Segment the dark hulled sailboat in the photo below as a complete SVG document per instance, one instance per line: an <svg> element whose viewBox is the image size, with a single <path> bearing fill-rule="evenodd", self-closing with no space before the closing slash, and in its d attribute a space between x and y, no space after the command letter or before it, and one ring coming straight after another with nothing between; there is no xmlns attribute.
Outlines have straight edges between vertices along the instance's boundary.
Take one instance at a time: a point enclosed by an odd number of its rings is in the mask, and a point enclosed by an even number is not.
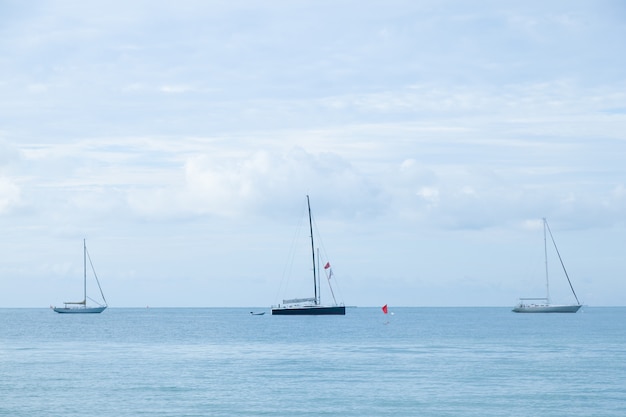
<svg viewBox="0 0 626 417"><path fill-rule="evenodd" d="M284 304L272 307L272 315L345 315L345 305L336 303L331 305L322 305L320 299L320 285L319 268L316 264L315 248L313 236L313 231L310 200L307 194L307 203L311 248L311 252L313 268L313 277L314 297L310 298L303 298L282 300ZM330 266L328 263L325 268Z"/></svg>

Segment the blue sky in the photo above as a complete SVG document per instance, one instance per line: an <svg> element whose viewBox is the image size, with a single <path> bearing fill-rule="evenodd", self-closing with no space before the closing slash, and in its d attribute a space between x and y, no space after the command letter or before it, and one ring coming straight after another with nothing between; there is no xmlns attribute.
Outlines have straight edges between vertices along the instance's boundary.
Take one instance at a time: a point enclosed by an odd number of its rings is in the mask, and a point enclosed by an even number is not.
<svg viewBox="0 0 626 417"><path fill-rule="evenodd" d="M520 296L540 296L544 294L542 217L547 217L580 300L591 306L626 305L626 167L626 58L622 44L626 36L626 7L622 1L499 2L495 1L270 1L88 2L60 1L0 2L0 231L0 307L43 307L80 296L83 237L86 241L109 303L113 306L268 306L283 298L279 292L307 193L343 300L347 305L446 306L509 306ZM553 301L570 302L565 280L551 259ZM286 298L308 296L310 270L304 265Z"/></svg>

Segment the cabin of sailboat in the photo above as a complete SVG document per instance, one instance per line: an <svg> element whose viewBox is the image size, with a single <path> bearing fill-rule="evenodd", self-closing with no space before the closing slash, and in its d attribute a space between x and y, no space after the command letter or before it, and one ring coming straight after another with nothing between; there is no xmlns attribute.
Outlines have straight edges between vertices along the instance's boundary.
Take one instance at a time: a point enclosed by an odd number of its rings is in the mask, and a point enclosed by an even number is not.
<svg viewBox="0 0 626 417"><path fill-rule="evenodd" d="M76 301L64 302L64 307L53 307L53 310L58 313L65 314L89 314L100 313L108 307L101 287L86 246L86 241L83 240L83 261L84 266L83 271L83 301ZM97 302L87 296L87 258L90 264L103 301L103 304ZM99 305L96 306L88 306L87 301L88 299Z"/></svg>
<svg viewBox="0 0 626 417"><path fill-rule="evenodd" d="M518 313L576 313L582 306L578 299L566 270L562 259L551 231L546 219L544 217L543 222L544 244L545 272L546 288L546 296L535 298L520 298L518 303L511 311ZM576 304L566 304L560 305L551 303L548 269L547 238L548 233L550 237L563 270L568 282L573 295L576 300Z"/></svg>
<svg viewBox="0 0 626 417"><path fill-rule="evenodd" d="M307 203L310 237L313 278L313 297L289 299L283 300L282 304L272 307L272 315L345 315L345 305L341 304L337 304L330 280L332 273L329 262L325 264L324 269L327 273L326 277L328 282L332 298L333 298L333 304L321 304L321 288L320 281L321 269L318 264L319 260L319 252L316 259L315 247L313 235L313 227L310 202L309 196L307 194Z"/></svg>

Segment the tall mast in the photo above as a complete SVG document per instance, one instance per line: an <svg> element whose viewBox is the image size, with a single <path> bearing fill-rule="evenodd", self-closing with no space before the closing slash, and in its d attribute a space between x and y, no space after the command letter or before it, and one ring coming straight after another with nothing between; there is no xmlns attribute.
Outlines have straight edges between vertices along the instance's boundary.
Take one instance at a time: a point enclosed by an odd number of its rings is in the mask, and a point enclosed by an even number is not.
<svg viewBox="0 0 626 417"><path fill-rule="evenodd" d="M548 304L550 304L549 280L548 273L548 263L547 250L546 229L547 222L546 218L543 218L543 222L544 242L544 254L545 264L546 286L546 296Z"/></svg>
<svg viewBox="0 0 626 417"><path fill-rule="evenodd" d="M310 234L312 254L313 274L314 286L314 290L315 304L319 303L318 299L317 282L317 276L316 265L314 245L312 225L312 219L311 212L309 195L307 195L307 201L309 221L310 230Z"/></svg>
<svg viewBox="0 0 626 417"><path fill-rule="evenodd" d="M86 305L86 264L86 242L84 238L84 300L83 298L86 307Z"/></svg>

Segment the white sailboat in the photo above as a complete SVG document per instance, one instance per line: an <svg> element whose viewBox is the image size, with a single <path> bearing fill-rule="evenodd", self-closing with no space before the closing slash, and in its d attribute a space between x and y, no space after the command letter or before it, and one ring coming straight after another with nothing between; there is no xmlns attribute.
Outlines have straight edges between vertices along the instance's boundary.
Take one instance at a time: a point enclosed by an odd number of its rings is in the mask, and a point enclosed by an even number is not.
<svg viewBox="0 0 626 417"><path fill-rule="evenodd" d="M564 265L552 234L546 219L543 219L544 243L545 271L546 283L546 297L532 298L520 298L518 304L514 307L512 311L518 313L576 313L582 306L578 299ZM547 236L546 231L548 232L557 254L573 295L576 300L576 304L568 304L560 305L551 303L550 295L548 269L547 242Z"/></svg>
<svg viewBox="0 0 626 417"><path fill-rule="evenodd" d="M73 302L64 302L64 307L53 307L53 310L58 313L67 314L75 314L100 313L107 308L107 304L94 268L86 248L86 243L84 239L84 251L84 262L83 297L83 301ZM99 303L90 298L88 298L99 306L87 306L87 272L86 274L87 267L87 259L88 257L95 278L104 304Z"/></svg>
<svg viewBox="0 0 626 417"><path fill-rule="evenodd" d="M314 297L310 298L300 298L283 300L283 305L274 306L271 311L273 315L345 315L345 305L341 305L337 304L331 289L331 293L333 298L334 304L328 305L321 304L320 287L320 269L316 262L315 249L313 237L313 230L310 203L309 197L307 194L307 200L309 227L310 232L311 252L313 267L313 289ZM323 268L330 270L330 265L328 262ZM328 278L330 283L330 277L333 272L329 272Z"/></svg>

